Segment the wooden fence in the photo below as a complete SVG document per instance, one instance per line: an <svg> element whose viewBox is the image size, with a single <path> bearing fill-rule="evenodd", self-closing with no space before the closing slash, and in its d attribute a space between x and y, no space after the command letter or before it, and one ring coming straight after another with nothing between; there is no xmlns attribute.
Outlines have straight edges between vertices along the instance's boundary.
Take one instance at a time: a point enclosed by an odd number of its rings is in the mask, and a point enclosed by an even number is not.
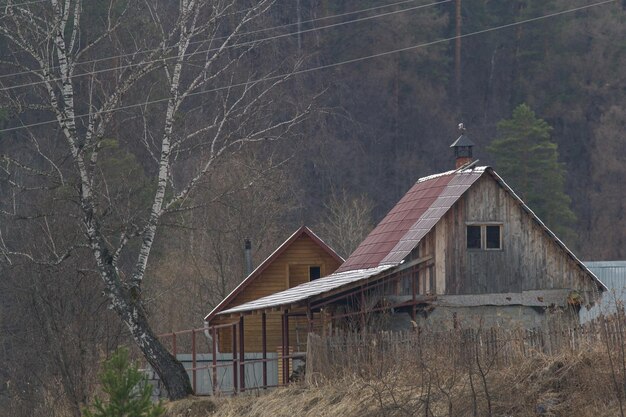
<svg viewBox="0 0 626 417"><path fill-rule="evenodd" d="M459 329L447 331L440 331L429 329L417 329L401 332L359 333L347 333L325 337L309 334L307 346L306 375L308 382L313 382L320 377L326 378L350 372L364 373L367 369L377 371L382 368L410 362L421 362L444 361L448 363L461 365L473 362L487 364L491 367L506 366L521 358L528 358L538 355L552 355L577 352L583 349L593 349L600 348L610 354L625 356L624 341L626 322L623 315L607 318L601 318L580 327L554 326L549 328L525 329L492 328L484 329Z"/></svg>

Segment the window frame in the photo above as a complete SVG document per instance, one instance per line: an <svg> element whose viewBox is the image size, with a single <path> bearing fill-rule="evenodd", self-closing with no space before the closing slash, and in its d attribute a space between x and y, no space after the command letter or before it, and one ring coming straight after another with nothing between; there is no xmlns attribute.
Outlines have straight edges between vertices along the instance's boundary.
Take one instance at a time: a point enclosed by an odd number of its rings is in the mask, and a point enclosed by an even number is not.
<svg viewBox="0 0 626 417"><path fill-rule="evenodd" d="M322 265L309 265L308 269L309 273L309 282L316 280L322 277L323 277ZM312 278L312 276L311 272L312 268L318 268L319 272L319 277L315 278Z"/></svg>
<svg viewBox="0 0 626 417"><path fill-rule="evenodd" d="M484 242L484 250L489 251L501 251L503 248L503 240L502 236L503 232L503 225L501 224L497 224L489 225L491 224L487 224L483 226L485 231ZM498 227L498 239L499 237L498 247L494 247L492 248L488 247L488 228L491 227Z"/></svg>
<svg viewBox="0 0 626 417"><path fill-rule="evenodd" d="M503 243L504 223L502 222L465 222L465 232L466 250L471 252L484 251L503 251L504 247ZM480 248L471 248L467 247L468 242L467 240L468 226L480 227L480 237L481 239ZM495 226L499 227L499 247L495 248L487 248L487 227L493 227Z"/></svg>
<svg viewBox="0 0 626 417"><path fill-rule="evenodd" d="M483 236L483 228L479 225L471 224L467 224L466 227L466 249L469 250L481 250L483 245L482 246ZM479 236L479 243L478 247L470 247L469 244L470 243L469 236L469 231L470 227L474 228L478 228Z"/></svg>

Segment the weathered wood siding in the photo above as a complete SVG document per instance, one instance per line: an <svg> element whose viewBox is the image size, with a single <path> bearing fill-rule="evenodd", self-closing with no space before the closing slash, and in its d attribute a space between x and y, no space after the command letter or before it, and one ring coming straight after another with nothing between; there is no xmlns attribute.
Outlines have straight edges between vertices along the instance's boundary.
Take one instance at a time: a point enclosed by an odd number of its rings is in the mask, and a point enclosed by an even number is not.
<svg viewBox="0 0 626 417"><path fill-rule="evenodd" d="M484 174L456 203L429 234L435 238L435 270L437 274L445 273L445 293L439 285L436 293L455 294L478 294L512 292L543 289L568 288L592 292L596 291L596 285L591 279L523 209L519 203L488 174ZM467 250L466 245L466 222L499 222L503 223L502 234L502 250ZM436 276L436 282L443 282L442 277Z"/></svg>
<svg viewBox="0 0 626 417"><path fill-rule="evenodd" d="M322 276L332 273L339 267L339 263L316 243L305 234L297 239L278 257L252 282L223 309L227 309L286 289L309 281L309 266L320 266ZM246 352L260 352L262 348L261 315L245 315L244 320L244 336ZM267 314L267 351L275 351L282 343L281 316L279 312ZM306 342L307 330L305 318L290 317L290 345L297 349L297 342L303 349ZM231 332L227 329L222 329L219 333L219 348L221 352L230 352L232 343ZM239 317L229 317L217 316L211 320L211 325L237 321Z"/></svg>

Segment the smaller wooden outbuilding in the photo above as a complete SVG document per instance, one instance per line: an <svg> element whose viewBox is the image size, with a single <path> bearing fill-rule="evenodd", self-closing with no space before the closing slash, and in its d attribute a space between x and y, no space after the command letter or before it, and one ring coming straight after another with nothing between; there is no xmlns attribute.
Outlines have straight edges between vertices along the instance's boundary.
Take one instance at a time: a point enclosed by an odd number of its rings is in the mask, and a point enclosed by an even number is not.
<svg viewBox="0 0 626 417"><path fill-rule="evenodd" d="M333 273L344 261L335 251L306 226L303 226L296 231L253 271L221 302L204 318L211 327L233 322L231 317L218 315L223 311L240 305L317 279ZM245 340L245 352L262 352L264 342L268 351L275 351L282 343L281 313L277 311L274 315L270 312L266 315L252 315L247 318L243 336ZM289 324L290 346L304 349L307 332L307 321L304 311L302 319L293 319ZM232 352L232 336L230 327L219 328L217 335L218 352ZM265 325L265 333L261 332Z"/></svg>

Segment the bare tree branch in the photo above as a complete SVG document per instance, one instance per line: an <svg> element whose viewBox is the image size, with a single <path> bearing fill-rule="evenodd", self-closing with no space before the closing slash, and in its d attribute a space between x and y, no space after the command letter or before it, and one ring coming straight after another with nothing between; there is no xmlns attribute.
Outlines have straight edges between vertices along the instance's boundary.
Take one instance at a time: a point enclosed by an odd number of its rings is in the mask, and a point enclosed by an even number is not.
<svg viewBox="0 0 626 417"><path fill-rule="evenodd" d="M252 53L263 45L254 41L236 45L244 30L270 9L274 0L261 0L243 11L236 0L179 0L175 3L159 0L146 0L121 6L112 0L96 23L81 0L52 0L40 15L27 8L9 8L0 19L0 34L12 47L11 54L0 65L22 68L24 72L2 92L25 122L34 117L29 109L47 110L54 115L56 126L38 126L28 130L20 152L2 154L2 179L14 191L13 209L3 204L0 215L25 221L36 234L29 243L0 236L0 253L4 260L22 258L39 265L58 266L80 248L89 248L110 304L148 360L164 381L171 399L188 395L191 389L186 373L153 334L143 309L142 286L159 229L169 224L187 227L184 219L171 216L217 203L234 195L234 190L221 190L201 201L192 198L194 192L211 174L213 168L248 145L295 136L295 128L311 114L311 105L293 106L288 114L274 115L279 91L293 78L289 75L276 79L279 69L251 68ZM117 64L92 61L89 69L80 63L104 50L118 52ZM238 191L252 190L260 179L284 161L259 171L238 186ZM20 190L27 190L42 203L27 213ZM36 88L11 87L25 78L38 80ZM225 83L231 86L217 90L212 85ZM24 153L37 162L25 162ZM286 60L276 65L288 66Z"/></svg>

